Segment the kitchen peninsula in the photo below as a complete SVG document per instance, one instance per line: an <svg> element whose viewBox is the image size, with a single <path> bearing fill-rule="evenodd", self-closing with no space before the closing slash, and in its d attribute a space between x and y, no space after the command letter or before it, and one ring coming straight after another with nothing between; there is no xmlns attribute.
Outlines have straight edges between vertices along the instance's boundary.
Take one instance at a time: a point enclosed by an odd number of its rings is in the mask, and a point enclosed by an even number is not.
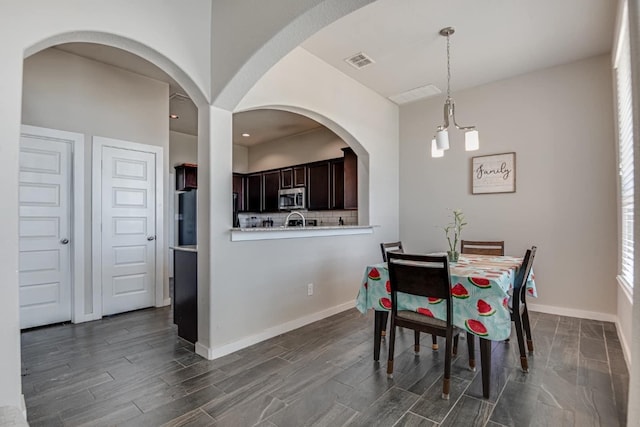
<svg viewBox="0 0 640 427"><path fill-rule="evenodd" d="M348 235L367 234L372 234L375 226L369 225L345 225L343 226L307 226L303 227L299 226L285 227L286 226L269 227L231 228L231 241L271 240L277 239L319 237Z"/></svg>

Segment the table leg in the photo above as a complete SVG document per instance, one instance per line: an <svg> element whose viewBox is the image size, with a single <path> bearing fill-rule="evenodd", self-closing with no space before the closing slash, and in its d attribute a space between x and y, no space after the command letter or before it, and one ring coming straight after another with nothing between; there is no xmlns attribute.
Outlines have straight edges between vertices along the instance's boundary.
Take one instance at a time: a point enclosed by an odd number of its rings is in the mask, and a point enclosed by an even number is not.
<svg viewBox="0 0 640 427"><path fill-rule="evenodd" d="M491 362L491 341L484 338L480 338L480 344L481 362L483 397L485 398L489 398L490 392Z"/></svg>
<svg viewBox="0 0 640 427"><path fill-rule="evenodd" d="M374 320L374 361L379 361L382 332L385 329L383 329L387 322L388 316L388 312L384 311L380 311L376 310Z"/></svg>

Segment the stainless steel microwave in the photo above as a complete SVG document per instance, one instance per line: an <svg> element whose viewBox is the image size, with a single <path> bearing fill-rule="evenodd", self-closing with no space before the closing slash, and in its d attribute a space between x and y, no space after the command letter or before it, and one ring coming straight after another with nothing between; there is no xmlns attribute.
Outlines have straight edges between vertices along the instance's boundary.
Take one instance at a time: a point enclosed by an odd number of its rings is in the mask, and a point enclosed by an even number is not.
<svg viewBox="0 0 640 427"><path fill-rule="evenodd" d="M294 188L290 189L283 189L279 190L278 194L279 202L279 210L288 210L305 209L306 205L306 199L305 188Z"/></svg>

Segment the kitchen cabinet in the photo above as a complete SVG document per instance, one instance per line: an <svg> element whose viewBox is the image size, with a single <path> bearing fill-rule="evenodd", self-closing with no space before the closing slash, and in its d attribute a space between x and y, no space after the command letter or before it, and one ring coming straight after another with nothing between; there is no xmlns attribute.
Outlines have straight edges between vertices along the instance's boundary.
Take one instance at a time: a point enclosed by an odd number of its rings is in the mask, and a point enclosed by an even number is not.
<svg viewBox="0 0 640 427"><path fill-rule="evenodd" d="M280 188L280 170L276 170L274 171L264 172L262 175L263 180L262 207L262 212L277 212L279 208L278 191Z"/></svg>
<svg viewBox="0 0 640 427"><path fill-rule="evenodd" d="M237 204L236 209L240 212L245 211L246 204L245 195L245 184L246 180L244 176L245 175L234 173L232 178L233 182L232 187L232 191L237 194Z"/></svg>
<svg viewBox="0 0 640 427"><path fill-rule="evenodd" d="M330 162L331 170L331 182L330 209L344 209L344 159L337 159Z"/></svg>
<svg viewBox="0 0 640 427"><path fill-rule="evenodd" d="M292 168L293 170L293 186L296 187L305 187L306 185L306 166L302 165L303 166L297 166Z"/></svg>
<svg viewBox="0 0 640 427"><path fill-rule="evenodd" d="M283 189L288 189L293 187L293 168L285 168L280 171L281 177L281 182L280 187Z"/></svg>
<svg viewBox="0 0 640 427"><path fill-rule="evenodd" d="M186 191L194 189L197 189L197 164L186 163L181 165L175 166L176 174L176 190L181 191Z"/></svg>
<svg viewBox="0 0 640 427"><path fill-rule="evenodd" d="M281 189L287 189L295 187L305 187L306 183L306 168L303 164L302 166L298 166L286 168L280 170L281 178Z"/></svg>
<svg viewBox="0 0 640 427"><path fill-rule="evenodd" d="M278 192L280 188L280 170L271 171L251 174L246 177L246 211L251 212L277 212L279 208L278 197Z"/></svg>
<svg viewBox="0 0 640 427"><path fill-rule="evenodd" d="M358 209L358 179L357 156L351 148L347 147L342 149L344 153L344 200L343 209Z"/></svg>
<svg viewBox="0 0 640 427"><path fill-rule="evenodd" d="M262 173L254 173L256 174L251 174L246 177L246 189L247 193L246 198L247 205L246 207L246 211L253 212L260 212L262 207Z"/></svg>
<svg viewBox="0 0 640 427"><path fill-rule="evenodd" d="M330 208L330 162L326 161L309 164L307 167L307 187L308 209L311 210L326 210Z"/></svg>

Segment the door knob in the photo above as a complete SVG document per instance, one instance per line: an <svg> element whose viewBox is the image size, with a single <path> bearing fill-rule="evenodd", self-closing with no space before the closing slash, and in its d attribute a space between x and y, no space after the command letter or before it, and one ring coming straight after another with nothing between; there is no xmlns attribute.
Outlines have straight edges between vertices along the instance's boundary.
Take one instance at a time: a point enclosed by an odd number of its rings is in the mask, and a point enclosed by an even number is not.
<svg viewBox="0 0 640 427"><path fill-rule="evenodd" d="M64 245L68 244L69 243L69 239L68 238L64 238L60 240L60 243Z"/></svg>
<svg viewBox="0 0 640 427"><path fill-rule="evenodd" d="M155 240L156 236L148 236L147 239L148 241L152 241Z"/></svg>

